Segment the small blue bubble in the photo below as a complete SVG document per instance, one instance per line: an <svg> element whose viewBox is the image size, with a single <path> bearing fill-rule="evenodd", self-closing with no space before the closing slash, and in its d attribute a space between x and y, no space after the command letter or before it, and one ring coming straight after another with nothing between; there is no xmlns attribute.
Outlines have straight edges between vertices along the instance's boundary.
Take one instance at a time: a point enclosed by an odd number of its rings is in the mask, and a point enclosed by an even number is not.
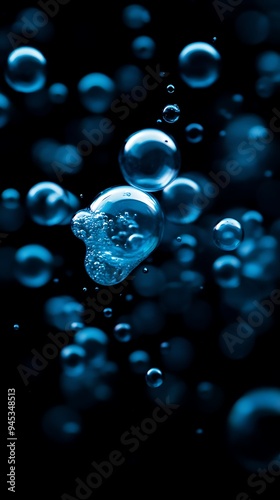
<svg viewBox="0 0 280 500"><path fill-rule="evenodd" d="M150 364L150 355L145 351L141 350L137 350L130 353L129 358L128 358L131 370L135 373L140 374L146 374Z"/></svg>
<svg viewBox="0 0 280 500"><path fill-rule="evenodd" d="M146 382L148 386L152 388L156 388L161 386L163 382L163 375L161 370L157 368L152 368L148 370L146 374Z"/></svg>
<svg viewBox="0 0 280 500"><path fill-rule="evenodd" d="M43 286L50 281L53 271L53 267L54 261L52 253L48 249L41 245L37 244L28 244L18 249L15 255L15 276L19 283L25 286L36 288Z"/></svg>
<svg viewBox="0 0 280 500"><path fill-rule="evenodd" d="M242 227L240 223L236 220L232 218L225 218L216 224L213 230L213 239L217 247L225 251L232 251L236 249L240 244L244 236L244 232Z"/></svg>
<svg viewBox="0 0 280 500"><path fill-rule="evenodd" d="M48 90L49 96L50 101L54 103L55 104L61 104L65 102L68 96L68 89L66 85L62 83L55 83L50 86Z"/></svg>
<svg viewBox="0 0 280 500"><path fill-rule="evenodd" d="M177 122L180 116L180 109L178 105L176 104L169 104L164 107L162 112L162 116L165 121L169 123L173 123Z"/></svg>
<svg viewBox="0 0 280 500"><path fill-rule="evenodd" d="M131 48L134 55L136 57L139 59L143 59L144 60L153 58L154 55L156 50L156 44L154 40L150 36L142 35L137 37L132 41Z"/></svg>
<svg viewBox="0 0 280 500"><path fill-rule="evenodd" d="M188 142L193 143L198 143L202 141L204 132L204 129L202 125L198 123L191 123L185 127L186 137Z"/></svg>
<svg viewBox="0 0 280 500"><path fill-rule="evenodd" d="M114 337L120 342L128 342L131 340L132 336L132 329L130 324L128 323L119 323L115 325L114 330Z"/></svg>
<svg viewBox="0 0 280 500"><path fill-rule="evenodd" d="M46 67L47 61L40 51L31 47L20 47L12 51L8 56L7 65L5 72L5 79L8 85L17 92L28 93L36 92L44 87L46 80Z"/></svg>
<svg viewBox="0 0 280 500"><path fill-rule="evenodd" d="M68 345L62 348L60 354L62 369L67 375L75 377L75 376L79 375L85 371L86 351L82 347L78 345L72 344L73 345Z"/></svg>
<svg viewBox="0 0 280 500"><path fill-rule="evenodd" d="M94 113L103 113L107 111L110 107L115 96L116 90L116 86L114 80L106 74L97 72L88 74L81 78L78 84L78 91L81 103L87 111Z"/></svg>
<svg viewBox="0 0 280 500"><path fill-rule="evenodd" d="M240 284L242 266L241 262L238 258L233 255L223 255L215 260L213 264L213 272L216 283L223 288L237 288Z"/></svg>
<svg viewBox="0 0 280 500"><path fill-rule="evenodd" d="M113 314L113 312L112 308L105 308L103 311L103 315L107 318L111 318Z"/></svg>
<svg viewBox="0 0 280 500"><path fill-rule="evenodd" d="M171 94L175 92L175 86L172 84L168 84L166 88L167 92Z"/></svg>
<svg viewBox="0 0 280 500"><path fill-rule="evenodd" d="M4 94L0 93L0 128L1 128L5 127L10 120L11 116L11 107L12 107L10 99L6 96Z"/></svg>
<svg viewBox="0 0 280 500"><path fill-rule="evenodd" d="M19 331L20 327L19 324L14 324L13 327L14 331Z"/></svg>
<svg viewBox="0 0 280 500"><path fill-rule="evenodd" d="M145 27L151 20L151 16L149 10L141 4L130 4L123 9L122 14L122 20L125 25L126 26L131 29L139 29Z"/></svg>

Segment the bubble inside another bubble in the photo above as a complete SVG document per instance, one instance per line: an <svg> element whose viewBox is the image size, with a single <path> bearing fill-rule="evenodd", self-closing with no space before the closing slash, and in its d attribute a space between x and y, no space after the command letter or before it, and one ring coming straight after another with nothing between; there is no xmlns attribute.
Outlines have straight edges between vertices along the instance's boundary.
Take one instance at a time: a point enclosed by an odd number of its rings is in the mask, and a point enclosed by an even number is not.
<svg viewBox="0 0 280 500"><path fill-rule="evenodd" d="M163 230L163 214L159 203L152 195L128 186L110 187L98 195L89 208L78 211L72 220L71 228L75 236L83 240L86 246L85 268L90 277L96 282L103 285L113 285L125 279L133 269L139 265L160 243Z"/></svg>

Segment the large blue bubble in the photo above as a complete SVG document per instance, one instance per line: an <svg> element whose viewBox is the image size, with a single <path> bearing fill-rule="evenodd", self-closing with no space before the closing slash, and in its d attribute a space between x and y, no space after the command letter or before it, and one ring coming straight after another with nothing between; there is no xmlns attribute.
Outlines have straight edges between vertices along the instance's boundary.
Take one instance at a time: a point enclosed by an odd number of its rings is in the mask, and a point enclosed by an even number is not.
<svg viewBox="0 0 280 500"><path fill-rule="evenodd" d="M174 139L164 132L156 129L148 128L133 133L126 139L119 153L119 162L122 174L128 184L145 191L157 191L161 190L177 177L181 164L181 158L180 153Z"/></svg>
<svg viewBox="0 0 280 500"><path fill-rule="evenodd" d="M35 92L43 88L46 82L46 69L47 61L40 51L31 47L20 47L12 51L9 55L5 72L5 78L8 85L14 90L18 92L27 93Z"/></svg>
<svg viewBox="0 0 280 500"><path fill-rule="evenodd" d="M104 190L98 195L88 209L78 211L72 220L71 227L75 236L83 240L86 246L85 268L90 277L99 284L110 285L120 282L149 255L160 244L163 228L163 215L159 204L153 196L130 186L118 186Z"/></svg>
<svg viewBox="0 0 280 500"><path fill-rule="evenodd" d="M194 42L185 46L179 54L178 62L180 74L183 81L189 86L193 88L203 88L211 86L216 82L220 75L221 57L218 51L210 44L203 42Z"/></svg>

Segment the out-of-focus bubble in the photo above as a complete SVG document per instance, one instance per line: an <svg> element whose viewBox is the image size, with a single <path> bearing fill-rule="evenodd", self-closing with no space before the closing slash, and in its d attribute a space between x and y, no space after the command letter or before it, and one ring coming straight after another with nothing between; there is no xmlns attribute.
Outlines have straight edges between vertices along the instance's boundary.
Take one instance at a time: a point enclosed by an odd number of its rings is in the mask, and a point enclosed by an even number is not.
<svg viewBox="0 0 280 500"><path fill-rule="evenodd" d="M171 136L159 130L148 128L135 132L129 136L124 143L119 153L118 159L122 174L128 184L145 191L157 191L161 190L177 177L181 164L181 155L176 143Z"/></svg>
<svg viewBox="0 0 280 500"><path fill-rule="evenodd" d="M159 295L166 281L165 276L162 270L155 266L149 265L149 271L144 277L141 269L137 269L135 273L134 272L133 286L135 290L140 296L145 297L154 297Z"/></svg>
<svg viewBox="0 0 280 500"><path fill-rule="evenodd" d="M232 218L225 218L218 222L215 226L213 230L213 239L217 247L225 251L232 251L236 249L242 241L244 236L244 232L240 222Z"/></svg>
<svg viewBox="0 0 280 500"><path fill-rule="evenodd" d="M277 51L273 50L266 50L261 52L257 55L256 64L256 68L260 75L273 75L280 72L280 55Z"/></svg>
<svg viewBox="0 0 280 500"><path fill-rule="evenodd" d="M54 259L52 254L48 249L41 245L37 244L30 244L23 246L16 251L15 258L15 266L14 273L18 282L27 287L37 288L43 286L49 282L52 276L53 271Z"/></svg>
<svg viewBox="0 0 280 500"><path fill-rule="evenodd" d="M53 441L58 442L63 444L70 443L76 440L81 434L83 426L82 418L79 412L72 408L66 405L59 405L53 407L48 410L43 414L42 423L42 428L45 435Z"/></svg>
<svg viewBox="0 0 280 500"><path fill-rule="evenodd" d="M180 109L178 105L176 104L169 104L164 107L162 113L163 120L169 123L173 123L177 122L180 117Z"/></svg>
<svg viewBox="0 0 280 500"><path fill-rule="evenodd" d="M235 25L236 34L238 38L242 43L250 45L255 45L259 44L267 39L269 34L270 29L270 25L269 20L266 14L257 10L248 10L240 13L236 20Z"/></svg>
<svg viewBox="0 0 280 500"><path fill-rule="evenodd" d="M81 323L84 310L84 306L73 297L66 295L60 295L47 299L44 305L44 316L49 325L53 326L63 331L71 325L75 323Z"/></svg>
<svg viewBox="0 0 280 500"><path fill-rule="evenodd" d="M2 93L0 93L0 128L1 128L5 127L10 120L11 116L11 109L12 107L10 99Z"/></svg>
<svg viewBox="0 0 280 500"><path fill-rule="evenodd" d="M68 90L67 86L63 83L57 82L58 83L54 83L49 87L48 92L50 101L55 104L60 104L64 103L67 99L69 91Z"/></svg>
<svg viewBox="0 0 280 500"><path fill-rule="evenodd" d="M183 265L191 265L194 261L196 257L197 247L198 243L196 238L189 234L183 234L174 240L173 241L172 248L175 254L177 261Z"/></svg>
<svg viewBox="0 0 280 500"><path fill-rule="evenodd" d="M16 19L12 26L12 31L14 35L18 35L25 38L29 39L31 38L41 43L49 43L52 39L54 35L54 26L48 15L41 9L34 7L28 7L21 10L17 13ZM48 14L51 16L53 14Z"/></svg>
<svg viewBox="0 0 280 500"><path fill-rule="evenodd" d="M259 468L266 467L277 459L277 465L279 471L280 446L279 431L278 433L280 418L280 391L278 387L265 387L255 388L245 393L235 401L231 408L227 418L227 433L228 445L236 460L249 471L255 471Z"/></svg>
<svg viewBox="0 0 280 500"><path fill-rule="evenodd" d="M27 93L35 92L43 88L46 82L46 69L47 61L40 51L31 47L20 47L15 49L9 54L5 71L5 79L8 85L14 90L18 92Z"/></svg>
<svg viewBox="0 0 280 500"><path fill-rule="evenodd" d="M129 355L128 359L130 368L133 373L140 374L146 374L149 368L151 360L150 357L149 353L143 350L136 350L132 352Z"/></svg>
<svg viewBox="0 0 280 500"><path fill-rule="evenodd" d="M132 329L130 324L128 323L120 322L115 325L113 333L114 333L114 337L120 342L128 342L131 340L132 336Z"/></svg>
<svg viewBox="0 0 280 500"><path fill-rule="evenodd" d="M270 98L274 93L276 89L275 83L273 81L271 77L272 76L263 76L258 78L255 84L255 87L257 95L262 98Z"/></svg>
<svg viewBox="0 0 280 500"><path fill-rule="evenodd" d="M226 357L234 360L238 360L246 358L253 350L255 345L256 335L254 329L243 318L239 317L237 321L230 323L222 330L219 336L219 345L221 350Z"/></svg>
<svg viewBox="0 0 280 500"><path fill-rule="evenodd" d="M75 376L79 375L85 371L86 351L82 347L78 345L72 344L73 345L68 345L62 348L60 352L60 357L62 370L69 376L75 377Z"/></svg>
<svg viewBox="0 0 280 500"><path fill-rule="evenodd" d="M14 208L19 206L20 202L20 195L19 191L13 188L8 188L1 192L1 201L2 205L6 208Z"/></svg>
<svg viewBox="0 0 280 500"><path fill-rule="evenodd" d="M184 405L188 403L190 398L190 392L185 380L182 379L179 374L170 373L166 372L164 375L164 383L160 386L155 388L147 386L147 394L153 402L157 398L163 401L166 401L171 404Z"/></svg>
<svg viewBox="0 0 280 500"><path fill-rule="evenodd" d="M78 91L81 103L87 111L94 113L103 113L107 111L110 107L115 96L116 90L116 86L114 80L106 74L96 72L88 74L81 78L78 84Z"/></svg>
<svg viewBox="0 0 280 500"><path fill-rule="evenodd" d="M131 44L131 49L135 57L142 60L146 60L151 59L154 57L156 50L156 44L153 38L149 36L145 35L142 35L135 38L134 39Z"/></svg>
<svg viewBox="0 0 280 500"><path fill-rule="evenodd" d="M146 299L137 304L133 309L130 316L130 322L135 333L141 335L151 335L159 333L164 327L165 323L165 316L162 310L159 305L156 301Z"/></svg>
<svg viewBox="0 0 280 500"><path fill-rule="evenodd" d="M168 372L177 372L187 370L191 365L193 361L194 357L194 348L191 342L187 339L179 336L175 336L170 338L168 342L168 348L161 351L161 360L163 365Z"/></svg>
<svg viewBox="0 0 280 500"><path fill-rule="evenodd" d="M0 231L6 231L10 233L18 230L23 224L25 220L25 210L21 203L20 197L20 193L16 189L12 188L8 188L1 192L0 207Z"/></svg>
<svg viewBox="0 0 280 500"><path fill-rule="evenodd" d="M181 281L176 281L173 277L173 281L166 283L162 289L161 293L159 297L159 303L161 310L170 315L181 314L184 310L188 308L190 303L191 297L191 292L190 288Z"/></svg>
<svg viewBox="0 0 280 500"><path fill-rule="evenodd" d="M81 171L83 164L83 159L76 146L69 144L61 144L55 149L53 149L54 156L50 166L53 171L59 180L62 180L65 174L74 175Z"/></svg>
<svg viewBox="0 0 280 500"><path fill-rule="evenodd" d="M49 137L45 137L36 141L32 144L31 149L32 158L35 164L46 173L50 175L55 175L54 169L52 165L57 150L60 145L58 141L54 139Z"/></svg>
<svg viewBox="0 0 280 500"><path fill-rule="evenodd" d="M122 92L132 92L133 88L143 84L144 73L138 66L131 64L126 64L118 67L115 73L114 78L117 88Z"/></svg>
<svg viewBox="0 0 280 500"><path fill-rule="evenodd" d="M40 182L34 185L28 192L26 198L26 204L30 217L35 223L46 226L51 226L61 224L69 223L73 215L78 208L80 203L78 198L68 191L64 190L57 183L45 181L47 182Z"/></svg>
<svg viewBox="0 0 280 500"><path fill-rule="evenodd" d="M183 81L189 86L193 88L205 88L214 84L218 79L220 75L221 56L215 48L209 44L204 42L196 42L186 45L179 54L178 62L180 74Z"/></svg>
<svg viewBox="0 0 280 500"><path fill-rule="evenodd" d="M160 244L163 228L163 215L159 204L153 196L129 186L118 186L113 188L109 188L99 194L88 209L78 211L72 220L72 232L79 238L83 240L86 246L85 268L90 277L99 284L112 285L121 281L148 256Z"/></svg>
<svg viewBox="0 0 280 500"><path fill-rule="evenodd" d="M107 335L104 331L99 328L95 327L84 327L75 334L74 338L74 342L85 350L87 358L95 362L100 362L99 361L103 362L107 355L107 349L109 340Z"/></svg>
<svg viewBox="0 0 280 500"><path fill-rule="evenodd" d="M151 16L149 10L144 6L140 4L131 4L123 8L122 15L122 20L125 26L131 29L139 29L145 27L151 20Z"/></svg>
<svg viewBox="0 0 280 500"><path fill-rule="evenodd" d="M163 381L163 374L161 370L157 368L151 368L147 371L146 375L145 380L146 378L146 382L149 387L156 388L162 385Z"/></svg>
<svg viewBox="0 0 280 500"><path fill-rule="evenodd" d="M200 205L197 201L198 197L201 193L201 188L195 181L186 177L178 177L172 181L162 190L161 203L165 216L169 220L177 224L186 224L191 223L197 220L201 214L201 210Z"/></svg>
<svg viewBox="0 0 280 500"><path fill-rule="evenodd" d="M197 386L196 390L196 394L197 402L199 409L207 413L211 413L216 411L220 409L222 405L224 397L224 394L221 388L216 384L212 382L208 381L201 381Z"/></svg>
<svg viewBox="0 0 280 500"><path fill-rule="evenodd" d="M259 239L264 233L264 220L263 215L259 212L255 210L247 210L241 217L241 224L243 228L244 232L244 236L245 240L248 238Z"/></svg>
<svg viewBox="0 0 280 500"><path fill-rule="evenodd" d="M198 143L202 141L204 132L204 129L202 125L198 123L191 123L185 127L185 130L187 141L191 143Z"/></svg>
<svg viewBox="0 0 280 500"><path fill-rule="evenodd" d="M241 261L237 257L233 255L222 255L215 260L213 264L213 272L214 278L217 284L222 288L235 288L239 287L240 283L242 267Z"/></svg>
<svg viewBox="0 0 280 500"><path fill-rule="evenodd" d="M104 308L103 313L104 317L109 318L111 318L113 314L113 312L112 308L106 307L108 308Z"/></svg>

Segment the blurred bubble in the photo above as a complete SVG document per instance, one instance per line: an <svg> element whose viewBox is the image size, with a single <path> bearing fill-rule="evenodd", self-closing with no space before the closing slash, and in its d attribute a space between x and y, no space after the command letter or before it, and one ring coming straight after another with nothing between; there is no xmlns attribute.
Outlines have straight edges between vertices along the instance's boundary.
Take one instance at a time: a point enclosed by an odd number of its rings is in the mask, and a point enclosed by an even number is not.
<svg viewBox="0 0 280 500"><path fill-rule="evenodd" d="M35 7L28 7L21 10L17 13L16 19L12 26L12 32L16 35L22 36L28 39L33 39L41 43L47 43L51 41L54 35L54 26L48 15L40 9Z"/></svg>
<svg viewBox="0 0 280 500"><path fill-rule="evenodd" d="M0 207L0 231L6 231L10 233L16 231L24 224L25 220L25 210L21 203L19 191L13 188L8 188L1 192Z"/></svg>
<svg viewBox="0 0 280 500"><path fill-rule="evenodd" d="M106 358L107 354L107 349L109 340L107 335L104 331L99 328L95 327L84 327L75 334L74 338L74 342L85 350L88 359L99 362L99 361L103 363Z"/></svg>
<svg viewBox="0 0 280 500"><path fill-rule="evenodd" d="M68 295L59 295L57 296L51 297L46 300L43 310L45 319L50 325L55 327L64 331L67 328L76 323L81 324L84 311L84 306L73 297Z"/></svg>
<svg viewBox="0 0 280 500"><path fill-rule="evenodd" d="M114 337L120 342L128 342L131 340L132 336L132 329L130 324L121 322L122 323L118 323L115 325L113 333L114 333Z"/></svg>
<svg viewBox="0 0 280 500"><path fill-rule="evenodd" d="M172 181L163 189L161 199L161 205L165 214L166 218L172 222L179 224L186 224L191 223L197 220L201 214L201 210L198 202L197 201L198 197L201 193L201 188L195 181L186 177L178 177Z"/></svg>
<svg viewBox="0 0 280 500"><path fill-rule="evenodd" d="M133 281L133 286L135 290L140 296L145 297L152 297L156 296L160 294L161 290L165 283L165 275L161 269L150 265L149 268L149 272L144 276L140 269L136 270Z"/></svg>
<svg viewBox="0 0 280 500"><path fill-rule="evenodd" d="M205 88L214 84L220 76L220 69L221 57L218 51L214 47L207 43L203 42L195 42L187 45L183 48L179 55L178 62L180 74L183 81L189 86L193 88Z"/></svg>
<svg viewBox="0 0 280 500"><path fill-rule="evenodd" d="M23 246L16 251L15 258L15 276L19 283L27 287L31 287L36 288L41 287L48 283L52 277L54 261L52 253L48 249L41 245L37 244L29 244L24 246Z"/></svg>
<svg viewBox="0 0 280 500"><path fill-rule="evenodd" d="M140 4L131 4L123 8L122 13L122 20L125 25L126 26L131 29L139 29L145 27L151 20L151 16L149 10L144 6Z"/></svg>
<svg viewBox="0 0 280 500"><path fill-rule="evenodd" d="M156 49L156 45L154 39L151 37L146 35L142 35L135 38L134 39L131 44L131 48L133 53L135 57L142 60L146 60L151 59L154 57Z"/></svg>
<svg viewBox="0 0 280 500"><path fill-rule="evenodd" d="M53 441L65 444L70 443L76 440L80 435L83 427L82 418L78 412L72 408L65 405L58 405L49 409L43 414L42 421L42 428L45 435Z"/></svg>
<svg viewBox="0 0 280 500"><path fill-rule="evenodd" d="M236 34L238 38L242 43L250 45L255 45L259 44L267 39L269 34L270 28L270 24L267 15L259 11L255 10L247 10L238 15L236 20L235 25Z"/></svg>
<svg viewBox="0 0 280 500"><path fill-rule="evenodd" d="M222 255L215 260L213 264L213 272L214 278L216 282L220 287L225 288L235 288L239 287L241 277L242 265L240 261L236 256L232 255Z"/></svg>
<svg viewBox="0 0 280 500"><path fill-rule="evenodd" d="M5 71L5 79L8 84L14 91L26 93L35 92L43 88L46 82L46 67L47 61L40 51L31 47L20 47L15 49L9 54Z"/></svg>
<svg viewBox="0 0 280 500"><path fill-rule="evenodd" d="M78 91L81 102L85 109L93 113L103 113L107 111L110 107L115 96L116 90L116 86L114 80L106 74L102 73L95 72L86 75L79 80L78 85Z"/></svg>
<svg viewBox="0 0 280 500"><path fill-rule="evenodd" d="M138 303L133 309L130 316L130 322L132 326L134 332L147 335L159 333L164 327L165 323L165 317L158 303L152 300L145 299Z"/></svg>
<svg viewBox="0 0 280 500"><path fill-rule="evenodd" d="M198 143L202 141L204 132L204 129L202 125L198 123L191 123L185 127L185 130L187 141L191 143Z"/></svg>
<svg viewBox="0 0 280 500"><path fill-rule="evenodd" d="M54 83L49 87L48 92L50 101L55 104L61 104L65 102L68 96L68 89L66 85L62 83L58 82Z"/></svg>
<svg viewBox="0 0 280 500"><path fill-rule="evenodd" d="M162 189L178 175L181 160L178 148L172 137L160 130L147 128L133 133L125 141L119 153L119 164L123 175L127 183L139 189L147 191L157 191Z"/></svg>
<svg viewBox="0 0 280 500"><path fill-rule="evenodd" d="M63 371L69 376L75 377L85 371L86 351L82 347L78 345L72 344L73 345L68 345L62 348L60 352L60 356L61 364Z"/></svg>
<svg viewBox="0 0 280 500"><path fill-rule="evenodd" d="M196 390L196 396L199 409L205 412L210 413L220 410L224 399L224 394L221 388L216 384L212 382L208 381L202 381L198 383Z"/></svg>
<svg viewBox="0 0 280 500"><path fill-rule="evenodd" d="M0 283L6 283L13 282L15 278L14 273L14 268L16 249L12 247L8 246L0 248Z"/></svg>
<svg viewBox="0 0 280 500"><path fill-rule="evenodd" d="M238 462L249 471L253 471L266 466L279 457L280 451L280 442L278 433L280 418L280 391L278 387L270 387L264 386L257 388L251 389L238 398L232 406L227 418L227 436L229 448Z"/></svg>
<svg viewBox="0 0 280 500"><path fill-rule="evenodd" d="M161 310L170 315L181 314L184 310L188 308L190 303L191 297L191 291L189 287L184 283L180 281L176 281L173 277L173 281L166 283L163 287L159 299L159 303Z"/></svg>
<svg viewBox="0 0 280 500"><path fill-rule="evenodd" d="M138 66L131 64L126 64L119 66L115 73L114 78L119 91L126 92L130 92L135 87L143 84L144 73Z"/></svg>
<svg viewBox="0 0 280 500"><path fill-rule="evenodd" d="M213 239L217 247L225 251L231 251L236 249L242 241L244 236L244 232L240 222L232 218L225 218L218 222L215 226L213 230Z"/></svg>
<svg viewBox="0 0 280 500"><path fill-rule="evenodd" d="M10 99L2 93L0 93L0 128L1 128L5 127L10 120L11 116L11 107L12 107Z"/></svg>
<svg viewBox="0 0 280 500"><path fill-rule="evenodd" d="M128 359L130 368L134 373L139 374L146 374L149 368L150 364L150 356L146 351L142 350L136 350L132 352L129 355Z"/></svg>

